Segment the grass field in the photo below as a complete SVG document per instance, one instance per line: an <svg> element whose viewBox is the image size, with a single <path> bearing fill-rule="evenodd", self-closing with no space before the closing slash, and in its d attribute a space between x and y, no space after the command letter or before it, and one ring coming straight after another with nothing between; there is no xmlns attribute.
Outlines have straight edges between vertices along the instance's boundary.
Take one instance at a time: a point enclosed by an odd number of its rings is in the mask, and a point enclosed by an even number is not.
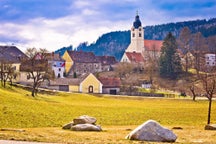
<svg viewBox="0 0 216 144"><path fill-rule="evenodd" d="M216 138L216 131L205 131L203 129L207 121L208 100L201 100L194 102L189 99L176 99L154 98L105 96L84 94L66 93L57 93L54 95L44 94L40 94L34 98L30 96L30 92L22 89L13 87L11 88L4 89L0 87L0 139L6 139L53 142L80 143L140 143L142 142L125 140L124 137L133 129L147 120L152 119L157 121L166 127L172 129L172 127L182 127L184 130L172 130L178 135L177 143L214 143ZM102 125L103 132L74 132L60 129L62 126L80 115L88 115L97 118L97 124ZM212 105L212 116L211 123L216 123L216 102L214 101Z"/></svg>

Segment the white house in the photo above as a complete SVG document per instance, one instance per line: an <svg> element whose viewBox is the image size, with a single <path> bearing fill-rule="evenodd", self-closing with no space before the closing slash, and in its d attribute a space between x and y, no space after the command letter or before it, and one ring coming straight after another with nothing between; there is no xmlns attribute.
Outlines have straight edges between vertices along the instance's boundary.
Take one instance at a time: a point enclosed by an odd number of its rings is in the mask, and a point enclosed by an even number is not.
<svg viewBox="0 0 216 144"><path fill-rule="evenodd" d="M208 66L216 66L216 58L215 54L205 54L205 59L207 67Z"/></svg>

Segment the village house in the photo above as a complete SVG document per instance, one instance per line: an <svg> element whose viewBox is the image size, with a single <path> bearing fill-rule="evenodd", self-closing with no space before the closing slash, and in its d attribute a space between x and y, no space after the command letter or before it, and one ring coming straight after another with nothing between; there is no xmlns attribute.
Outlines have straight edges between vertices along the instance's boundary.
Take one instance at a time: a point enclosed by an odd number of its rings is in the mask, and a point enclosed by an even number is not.
<svg viewBox="0 0 216 144"><path fill-rule="evenodd" d="M48 61L48 65L51 66L53 73L54 71L55 78L63 78L65 73L65 61L61 58L59 54L53 53L47 53L45 54L46 56L46 60Z"/></svg>
<svg viewBox="0 0 216 144"><path fill-rule="evenodd" d="M205 62L207 66L216 66L216 55L211 53L207 53L206 55L205 53Z"/></svg>
<svg viewBox="0 0 216 144"><path fill-rule="evenodd" d="M84 76L77 78L60 78L57 80L51 80L47 88L55 90L66 91L72 92L89 93L102 93L102 88L103 84L91 73L89 74L85 74Z"/></svg>
<svg viewBox="0 0 216 144"><path fill-rule="evenodd" d="M80 75L88 73L94 73L98 72L107 71L111 70L112 65L113 65L117 62L114 57L110 56L95 56L94 53L90 52L76 51L66 51L62 57L65 61L65 67L66 75L70 77L75 77L78 75Z"/></svg>
<svg viewBox="0 0 216 144"><path fill-rule="evenodd" d="M15 76L14 79L15 77L14 81L19 81L20 77L20 67L22 59L24 59L28 57L20 50L15 46L0 46L0 65L7 64L11 64L12 68L13 66ZM1 72L1 68L0 70Z"/></svg>
<svg viewBox="0 0 216 144"><path fill-rule="evenodd" d="M102 93L105 94L109 94L116 95L120 93L120 89L121 83L120 78L104 77L100 77L99 80L103 85L102 88Z"/></svg>

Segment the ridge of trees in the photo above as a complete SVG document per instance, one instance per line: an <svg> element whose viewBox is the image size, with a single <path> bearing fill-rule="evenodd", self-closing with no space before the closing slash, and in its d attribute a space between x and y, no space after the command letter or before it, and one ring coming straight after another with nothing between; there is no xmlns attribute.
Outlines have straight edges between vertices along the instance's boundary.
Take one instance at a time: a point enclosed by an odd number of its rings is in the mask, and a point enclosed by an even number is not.
<svg viewBox="0 0 216 144"><path fill-rule="evenodd" d="M145 39L159 40L163 40L170 31L176 38L178 38L183 27L187 27L190 29L191 33L195 33L199 32L205 37L213 36L216 35L216 18L211 18L213 19L205 20L207 19L181 22L171 23L158 25L150 26L146 26L144 27L145 31ZM89 44L87 42L83 42L78 46L75 49L79 51L89 51L93 52L97 55L108 55L115 56L116 60L120 60L125 50L128 46L130 43L130 31L128 30L126 31L119 31L111 32L104 34L97 39L96 42ZM58 49L58 52L65 51L66 48L74 48L71 46L68 47L63 47L63 49L59 51Z"/></svg>

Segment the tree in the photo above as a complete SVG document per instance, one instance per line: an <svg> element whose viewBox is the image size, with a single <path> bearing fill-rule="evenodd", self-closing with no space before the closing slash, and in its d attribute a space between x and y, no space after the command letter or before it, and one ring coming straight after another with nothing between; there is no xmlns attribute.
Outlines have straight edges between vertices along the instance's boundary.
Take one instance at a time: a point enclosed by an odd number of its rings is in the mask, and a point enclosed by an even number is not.
<svg viewBox="0 0 216 144"><path fill-rule="evenodd" d="M52 75L51 70L50 72L51 67L48 66L48 62L47 62L45 53L48 51L46 49L42 49L38 50L35 48L29 48L26 50L26 54L29 58L25 60L22 62L21 67L22 71L28 72L27 73L27 78L33 80L32 89L32 96L34 97L37 93L38 89L44 80L49 80L49 79Z"/></svg>
<svg viewBox="0 0 216 144"><path fill-rule="evenodd" d="M205 96L207 97L209 102L208 111L208 115L207 124L210 124L211 116L211 111L212 101L213 97L216 92L216 72L214 68L215 67L208 67L204 73L200 74L199 73L199 78L202 84L204 92L205 92Z"/></svg>
<svg viewBox="0 0 216 144"><path fill-rule="evenodd" d="M199 31L198 33L194 34L193 37L193 51L192 49L195 59L195 65L196 73L199 75L200 70L201 72L202 65L204 65L204 52L207 51L207 47L205 39Z"/></svg>
<svg viewBox="0 0 216 144"><path fill-rule="evenodd" d="M177 45L175 37L170 33L169 33L164 40L161 50L161 52L159 64L159 68L160 76L163 77L172 79L176 79L181 72L182 72L182 68L179 55L178 56L177 49Z"/></svg>
<svg viewBox="0 0 216 144"><path fill-rule="evenodd" d="M16 73L15 75L15 70L13 66L10 62L1 61L0 64L0 75L1 83L5 89L6 85L6 82L9 80L12 85L13 78L14 80Z"/></svg>
<svg viewBox="0 0 216 144"><path fill-rule="evenodd" d="M126 76L132 72L133 72L134 66L133 64L125 62L122 62L120 63L116 66L115 71L120 78L121 80L126 77Z"/></svg>
<svg viewBox="0 0 216 144"><path fill-rule="evenodd" d="M158 73L159 59L159 55L156 49L156 48L155 44L153 44L151 49L153 50L151 51L146 51L145 54L144 70L144 71L147 76L148 74L149 80L152 84L153 82L153 76L157 71Z"/></svg>
<svg viewBox="0 0 216 144"><path fill-rule="evenodd" d="M188 54L190 51L191 34L190 29L188 27L184 27L181 31L179 37L177 41L180 48L181 48L184 55L184 61L185 59L184 67L187 75L188 71L188 70L190 66L190 58Z"/></svg>

